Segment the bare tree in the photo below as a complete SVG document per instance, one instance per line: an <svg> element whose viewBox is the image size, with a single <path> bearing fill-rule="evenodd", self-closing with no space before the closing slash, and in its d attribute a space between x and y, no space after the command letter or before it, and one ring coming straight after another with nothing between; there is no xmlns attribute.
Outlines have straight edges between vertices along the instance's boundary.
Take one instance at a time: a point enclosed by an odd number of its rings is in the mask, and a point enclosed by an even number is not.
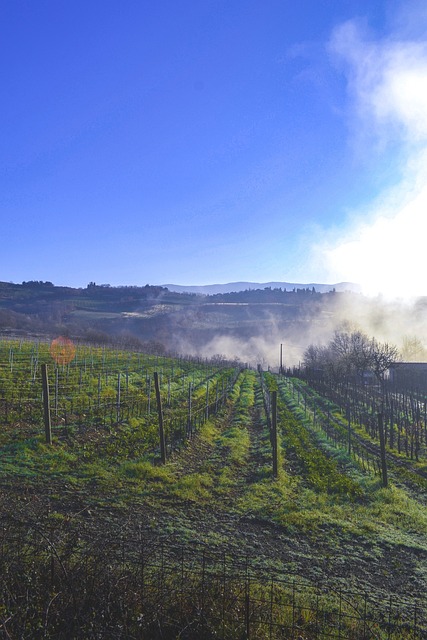
<svg viewBox="0 0 427 640"><path fill-rule="evenodd" d="M357 375L363 378L364 371L369 371L372 366L371 342L366 334L360 331L356 331L351 334L351 359L353 368Z"/></svg>
<svg viewBox="0 0 427 640"><path fill-rule="evenodd" d="M382 386L384 384L385 374L392 366L400 360L399 352L396 346L385 343L380 343L374 338L370 342L371 350L370 348L371 369Z"/></svg>
<svg viewBox="0 0 427 640"><path fill-rule="evenodd" d="M405 362L427 361L427 350L424 346L420 339L414 336L404 336L401 350L402 358Z"/></svg>
<svg viewBox="0 0 427 640"><path fill-rule="evenodd" d="M320 368L334 376L340 376L349 380L353 375L362 379L365 372L372 372L380 383L383 384L387 370L394 364L400 360L399 351L394 345L379 342L374 338L370 338L360 330L349 331L345 329L335 331L334 336L326 346L309 345L304 354L303 364L310 368Z"/></svg>
<svg viewBox="0 0 427 640"><path fill-rule="evenodd" d="M321 347L311 344L307 348L304 352L302 362L303 366L310 368L317 368L320 364L320 353Z"/></svg>
<svg viewBox="0 0 427 640"><path fill-rule="evenodd" d="M335 367L344 375L348 377L354 375L363 376L363 372L369 369L371 364L370 341L367 335L358 330L353 331L341 330L336 331L330 343L330 348L335 357Z"/></svg>

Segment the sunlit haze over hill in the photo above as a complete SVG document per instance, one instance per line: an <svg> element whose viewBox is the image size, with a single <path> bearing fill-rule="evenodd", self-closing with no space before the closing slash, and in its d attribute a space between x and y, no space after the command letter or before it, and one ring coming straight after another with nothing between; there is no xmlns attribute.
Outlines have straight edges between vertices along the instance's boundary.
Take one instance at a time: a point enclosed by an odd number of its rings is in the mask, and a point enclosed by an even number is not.
<svg viewBox="0 0 427 640"><path fill-rule="evenodd" d="M372 40L372 35L363 31L357 23L350 22L336 29L331 41L331 50L342 58L348 79L349 92L354 105L353 122L359 122L362 135L367 135L371 143L377 142L385 151L400 142L400 175L395 184L388 186L370 204L352 213L352 219L347 229L331 242L329 248L321 247L320 252L326 252L331 273L360 282L364 291L369 294L382 293L390 297L394 296L407 297L425 295L425 243L427 200L427 44L405 36L403 28L378 41Z"/></svg>

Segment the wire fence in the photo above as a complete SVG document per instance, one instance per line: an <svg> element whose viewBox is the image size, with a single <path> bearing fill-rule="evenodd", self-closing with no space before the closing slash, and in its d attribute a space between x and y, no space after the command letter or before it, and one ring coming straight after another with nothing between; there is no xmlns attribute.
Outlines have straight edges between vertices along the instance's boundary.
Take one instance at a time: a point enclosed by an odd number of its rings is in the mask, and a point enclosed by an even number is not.
<svg viewBox="0 0 427 640"><path fill-rule="evenodd" d="M48 343L32 343L0 341L0 423L12 432L14 438L28 439L43 433L43 426L57 438L88 437L91 432L100 430L107 433L126 424L141 432L140 451L158 451L158 425L161 413L165 434L165 445L171 451L177 448L197 431L204 422L223 408L239 375L240 368L230 367L224 360L208 361L153 356L135 352L118 352L94 347L72 346L73 361L55 364ZM159 403L153 379L156 374L159 382ZM43 384L43 367L45 371L45 392ZM66 349L61 342L60 349Z"/></svg>
<svg viewBox="0 0 427 640"><path fill-rule="evenodd" d="M301 640L374 640L421 639L427 637L427 617L420 600L338 588L326 580L316 583L274 569L257 566L256 559L205 546L153 541L118 531L114 534L88 534L65 525L50 527L35 523L25 526L14 523L12 527L3 528L0 541L0 638L7 638L140 638L149 640L181 638L268 640L284 639Z"/></svg>

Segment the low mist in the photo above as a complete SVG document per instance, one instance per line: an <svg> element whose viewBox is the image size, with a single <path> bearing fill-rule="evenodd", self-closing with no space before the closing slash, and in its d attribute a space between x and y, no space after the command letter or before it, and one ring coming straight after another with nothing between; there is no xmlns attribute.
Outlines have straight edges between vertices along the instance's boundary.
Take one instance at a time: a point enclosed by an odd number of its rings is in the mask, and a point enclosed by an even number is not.
<svg viewBox="0 0 427 640"><path fill-rule="evenodd" d="M289 321L279 307L276 313L269 313L268 323L259 323L258 330L251 336L240 336L238 327L234 335L226 334L219 325L204 344L182 336L180 331L175 332L172 339L176 349L181 352L210 358L216 355L221 355L229 359L237 359L252 366L260 364L265 368L278 368L280 363L280 345L282 345L283 365L287 367L298 366L302 360L304 352L310 344L323 345L328 343L335 330L345 327L353 330L360 330L382 342L386 342L397 346L404 361L427 361L427 297L412 302L392 301L379 297L370 297L359 294L349 293L332 296L322 295L318 304L304 310L302 315Z"/></svg>

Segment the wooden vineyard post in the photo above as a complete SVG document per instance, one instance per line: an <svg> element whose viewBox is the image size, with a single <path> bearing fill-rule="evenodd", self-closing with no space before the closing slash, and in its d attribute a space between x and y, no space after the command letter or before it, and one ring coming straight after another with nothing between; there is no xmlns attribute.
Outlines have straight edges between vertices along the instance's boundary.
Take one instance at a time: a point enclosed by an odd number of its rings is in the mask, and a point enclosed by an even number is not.
<svg viewBox="0 0 427 640"><path fill-rule="evenodd" d="M45 431L46 443L50 445L52 444L51 421L50 411L49 390L48 377L47 364L42 364L41 367L42 379L43 395L44 417Z"/></svg>
<svg viewBox="0 0 427 640"><path fill-rule="evenodd" d="M97 404L99 410L100 404L101 384L101 374L98 374L98 378L97 395Z"/></svg>
<svg viewBox="0 0 427 640"><path fill-rule="evenodd" d="M58 414L58 403L59 383L59 372L58 367L56 367L55 376L55 415L57 418Z"/></svg>
<svg viewBox="0 0 427 640"><path fill-rule="evenodd" d="M277 478L278 474L278 454L277 431L277 391L272 391L271 396L272 426L271 424L272 434L272 444L273 466L273 476Z"/></svg>
<svg viewBox="0 0 427 640"><path fill-rule="evenodd" d="M192 435L192 383L190 380L188 390L188 419L187 430L187 434L191 439Z"/></svg>
<svg viewBox="0 0 427 640"><path fill-rule="evenodd" d="M347 404L346 411L348 423L348 453L350 456L351 452L351 419L350 406L351 405Z"/></svg>
<svg viewBox="0 0 427 640"><path fill-rule="evenodd" d="M121 421L120 420L120 412L121 392L121 375L119 371L117 381L117 393L116 402L117 422Z"/></svg>
<svg viewBox="0 0 427 640"><path fill-rule="evenodd" d="M382 475L382 479L383 487L388 487L387 466L386 455L385 442L383 420L383 414L378 412L378 426L380 442L381 460Z"/></svg>
<svg viewBox="0 0 427 640"><path fill-rule="evenodd" d="M148 375L147 382L147 411L148 415L150 415L151 409L151 379Z"/></svg>
<svg viewBox="0 0 427 640"><path fill-rule="evenodd" d="M162 465L166 463L166 449L162 409L160 392L158 374L157 372L154 372L154 381L158 412L159 424L159 429L160 449Z"/></svg>

